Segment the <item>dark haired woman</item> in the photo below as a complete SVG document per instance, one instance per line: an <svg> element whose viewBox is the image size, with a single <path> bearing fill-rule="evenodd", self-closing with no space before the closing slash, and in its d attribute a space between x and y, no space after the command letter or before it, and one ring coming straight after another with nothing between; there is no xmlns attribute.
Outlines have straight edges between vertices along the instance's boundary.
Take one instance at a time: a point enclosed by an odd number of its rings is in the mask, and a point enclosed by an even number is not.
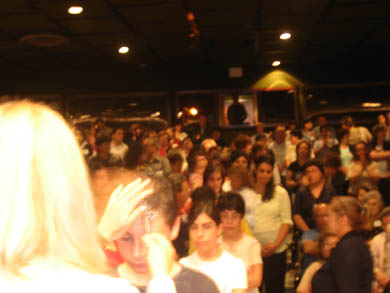
<svg viewBox="0 0 390 293"><path fill-rule="evenodd" d="M262 246L262 253L264 268L264 284L267 293L280 293L284 292L284 283L286 268L286 262L287 236L292 224L291 215L291 208L289 196L286 190L280 186L275 186L273 182L273 172L274 160L272 156L266 155L259 157L256 161L256 166L254 190L260 197L262 202L257 208L256 218L256 223L253 229L254 236L258 239Z"/></svg>
<svg viewBox="0 0 390 293"><path fill-rule="evenodd" d="M347 292L360 293L371 293L371 284L373 277L373 269L372 260L369 249L359 231L362 221L362 208L357 199L347 196L333 198L329 206L328 223L327 231L339 237L339 241L333 250L328 261L314 276L312 282L312 293L330 292L335 293Z"/></svg>
<svg viewBox="0 0 390 293"><path fill-rule="evenodd" d="M226 293L230 292L235 293L246 292L247 282L246 270L243 262L222 249L218 242L218 239L222 231L220 213L214 201L209 199L203 199L195 201L189 213L188 219L190 239L196 245L196 251L187 257L181 259L180 263L185 266L189 267L202 272L214 280L221 292Z"/></svg>

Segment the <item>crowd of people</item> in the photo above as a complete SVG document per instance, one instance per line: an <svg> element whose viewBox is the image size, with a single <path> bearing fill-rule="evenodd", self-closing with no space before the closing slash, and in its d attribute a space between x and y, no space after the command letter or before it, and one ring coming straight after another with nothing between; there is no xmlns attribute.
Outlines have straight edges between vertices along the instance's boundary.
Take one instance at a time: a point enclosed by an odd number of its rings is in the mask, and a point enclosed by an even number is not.
<svg viewBox="0 0 390 293"><path fill-rule="evenodd" d="M343 117L339 131L328 125L325 117L319 117L315 128L312 121L305 121L302 131L293 123L278 126L270 133L264 133L264 124L258 123L254 137L239 133L230 144L224 143L220 127L210 128L205 115L200 115L199 128L187 133L179 122L172 127L158 132L132 124L130 129L110 128L100 119L89 129L71 129L59 114L45 106L26 101L5 103L0 106L0 180L4 189L0 206L0 285L12 292L37 285L43 292L75 290L75 280L83 281L80 286L100 292L114 289L147 292L285 292L287 251L295 247L294 261L300 263L301 277L296 292L385 292L390 289L390 210L389 203L390 114L380 116L372 130L356 125L350 116Z"/></svg>

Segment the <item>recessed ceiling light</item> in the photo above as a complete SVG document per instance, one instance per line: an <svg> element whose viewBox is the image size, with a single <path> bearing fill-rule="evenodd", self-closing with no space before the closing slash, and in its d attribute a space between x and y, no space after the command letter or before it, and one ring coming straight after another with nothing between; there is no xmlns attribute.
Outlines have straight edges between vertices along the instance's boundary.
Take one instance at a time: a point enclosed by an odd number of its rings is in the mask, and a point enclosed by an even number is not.
<svg viewBox="0 0 390 293"><path fill-rule="evenodd" d="M276 67L280 65L281 63L281 62L277 60L272 62L272 66Z"/></svg>
<svg viewBox="0 0 390 293"><path fill-rule="evenodd" d="M129 47L125 46L123 46L119 48L118 52L122 54L125 54L129 52Z"/></svg>
<svg viewBox="0 0 390 293"><path fill-rule="evenodd" d="M378 107L382 106L382 104L378 102L366 102L361 104L363 105L361 106L366 107Z"/></svg>
<svg viewBox="0 0 390 293"><path fill-rule="evenodd" d="M280 36L280 39L285 40L290 39L291 38L291 34L287 32L284 32L286 33L282 33Z"/></svg>
<svg viewBox="0 0 390 293"><path fill-rule="evenodd" d="M318 103L322 105L327 105L328 103L328 101L324 100L323 100Z"/></svg>
<svg viewBox="0 0 390 293"><path fill-rule="evenodd" d="M71 14L78 14L82 13L83 9L83 7L81 6L72 6L68 8L68 13Z"/></svg>

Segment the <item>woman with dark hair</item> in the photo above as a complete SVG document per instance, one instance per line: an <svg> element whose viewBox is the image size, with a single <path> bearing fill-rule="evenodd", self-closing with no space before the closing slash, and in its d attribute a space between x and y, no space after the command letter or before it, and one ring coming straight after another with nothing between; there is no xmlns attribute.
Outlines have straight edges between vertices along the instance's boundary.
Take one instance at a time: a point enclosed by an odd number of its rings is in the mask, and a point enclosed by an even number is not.
<svg viewBox="0 0 390 293"><path fill-rule="evenodd" d="M218 239L222 231L220 212L214 201L209 199L201 199L193 202L194 204L189 213L188 219L190 239L196 245L196 251L187 257L181 259L180 263L185 266L202 272L214 280L221 292L226 293L230 292L235 293L246 292L247 282L246 270L243 262L226 251L222 249L218 242Z"/></svg>
<svg viewBox="0 0 390 293"><path fill-rule="evenodd" d="M262 254L264 266L264 285L267 293L280 293L284 292L284 284L286 268L286 252L288 245L287 236L292 224L290 199L288 193L283 187L274 185L273 178L273 172L274 160L272 156L264 155L258 158L255 163L256 167L254 189L259 196L262 202L257 208L255 227L253 227L253 235L258 239L262 246Z"/></svg>
<svg viewBox="0 0 390 293"><path fill-rule="evenodd" d="M339 143L338 145L334 146L332 150L338 153L340 157L342 168L343 173L347 173L349 165L351 162L353 158L353 156L349 142L349 131L345 129L341 129L338 133L338 137Z"/></svg>
<svg viewBox="0 0 390 293"><path fill-rule="evenodd" d="M333 186L336 191L336 195L347 195L348 184L345 173L341 170L341 162L340 158L338 154L334 152L329 152L324 161L324 169L325 179L326 183Z"/></svg>
<svg viewBox="0 0 390 293"><path fill-rule="evenodd" d="M296 160L289 166L287 171L285 184L287 188L291 195L296 192L298 188L303 186L307 186L309 182L308 181L307 176L305 176L304 167L305 163L310 159L311 151L311 147L310 143L306 140L301 140L296 147Z"/></svg>
<svg viewBox="0 0 390 293"><path fill-rule="evenodd" d="M380 174L378 166L376 162L371 160L369 156L369 152L368 145L364 142L359 142L354 145L353 150L353 159L349 166L347 175L349 179L350 183L348 193L355 195L359 186L366 183L370 185L373 189L377 188L377 184L380 179Z"/></svg>
<svg viewBox="0 0 390 293"><path fill-rule="evenodd" d="M233 151L230 156L229 168L230 167L236 167L241 166L247 168L249 168L250 159L248 154L244 152L237 151Z"/></svg>
<svg viewBox="0 0 390 293"><path fill-rule="evenodd" d="M208 165L204 173L204 180L203 178L204 185L210 187L214 191L217 196L221 193L222 189L222 186L224 178L223 170L219 167L217 167L213 165Z"/></svg>
<svg viewBox="0 0 390 293"><path fill-rule="evenodd" d="M328 217L327 232L332 233L339 237L339 241L333 250L328 261L322 267L314 276L311 284L313 293L339 293L343 292L364 293L371 293L371 284L373 277L373 267L372 260L369 249L359 231L362 223L362 215L364 212L358 200L349 196L338 196L333 198L330 204Z"/></svg>

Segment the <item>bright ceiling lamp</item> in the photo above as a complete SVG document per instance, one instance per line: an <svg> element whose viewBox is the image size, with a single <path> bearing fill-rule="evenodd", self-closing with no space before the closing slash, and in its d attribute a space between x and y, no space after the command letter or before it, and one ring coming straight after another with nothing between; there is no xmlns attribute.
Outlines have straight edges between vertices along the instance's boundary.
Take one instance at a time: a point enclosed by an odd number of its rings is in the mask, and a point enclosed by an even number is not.
<svg viewBox="0 0 390 293"><path fill-rule="evenodd" d="M381 103L377 102L366 102L361 104L363 105L361 106L369 108L381 107L382 105Z"/></svg>
<svg viewBox="0 0 390 293"><path fill-rule="evenodd" d="M129 52L129 47L125 46L123 46L119 48L118 51L120 54L125 54Z"/></svg>
<svg viewBox="0 0 390 293"><path fill-rule="evenodd" d="M83 9L83 7L81 6L70 6L68 9L68 13L71 14L78 14L82 13Z"/></svg>
<svg viewBox="0 0 390 293"><path fill-rule="evenodd" d="M291 34L287 32L285 32L280 35L280 39L285 40L290 39L291 38Z"/></svg>
<svg viewBox="0 0 390 293"><path fill-rule="evenodd" d="M276 60L272 62L272 66L275 67L279 66L281 63L279 60Z"/></svg>
<svg viewBox="0 0 390 293"><path fill-rule="evenodd" d="M198 110L194 107L193 107L189 109L189 112L192 116L196 116L198 114Z"/></svg>

